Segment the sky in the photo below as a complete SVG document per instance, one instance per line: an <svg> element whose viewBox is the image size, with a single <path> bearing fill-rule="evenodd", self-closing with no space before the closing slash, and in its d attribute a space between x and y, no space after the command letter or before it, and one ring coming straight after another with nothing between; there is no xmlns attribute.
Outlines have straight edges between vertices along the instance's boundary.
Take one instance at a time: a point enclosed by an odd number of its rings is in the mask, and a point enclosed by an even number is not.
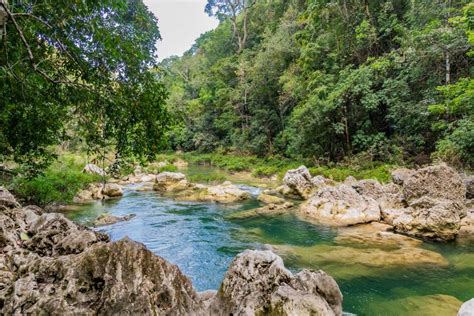
<svg viewBox="0 0 474 316"><path fill-rule="evenodd" d="M207 0L144 0L144 2L157 17L161 35L163 39L158 45L158 57L160 61L170 56L175 55L180 56L191 47L195 40L203 33L215 28L218 24L217 19L210 17L203 11Z"/></svg>

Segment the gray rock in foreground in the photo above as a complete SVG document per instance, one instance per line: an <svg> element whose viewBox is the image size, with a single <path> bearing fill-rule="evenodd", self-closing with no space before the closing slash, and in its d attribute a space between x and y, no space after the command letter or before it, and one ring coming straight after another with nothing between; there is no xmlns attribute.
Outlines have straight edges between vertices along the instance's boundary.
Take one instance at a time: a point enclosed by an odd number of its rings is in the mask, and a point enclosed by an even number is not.
<svg viewBox="0 0 474 316"><path fill-rule="evenodd" d="M461 307L458 313L458 316L474 316L474 298L464 303Z"/></svg>
<svg viewBox="0 0 474 316"><path fill-rule="evenodd" d="M268 251L246 251L233 261L218 292L196 293L188 277L182 274L178 267L155 255L143 245L127 239L111 243L108 236L76 224L60 214L45 213L38 207L21 207L11 202L0 204L0 314L68 314L92 315L99 314L166 315L228 315L232 313L238 315L271 314L284 315L341 315L342 295L334 279L322 271L313 272L306 270L294 275L285 269L281 258ZM8 191L2 188L0 198L6 201L14 201Z"/></svg>
<svg viewBox="0 0 474 316"><path fill-rule="evenodd" d="M258 315L262 314L277 315L342 315L342 295L337 284L334 279L321 270L316 272L306 270L294 275L284 267L282 259L270 251L255 251L247 250L236 257L230 267L217 294L210 303L210 311L212 315Z"/></svg>

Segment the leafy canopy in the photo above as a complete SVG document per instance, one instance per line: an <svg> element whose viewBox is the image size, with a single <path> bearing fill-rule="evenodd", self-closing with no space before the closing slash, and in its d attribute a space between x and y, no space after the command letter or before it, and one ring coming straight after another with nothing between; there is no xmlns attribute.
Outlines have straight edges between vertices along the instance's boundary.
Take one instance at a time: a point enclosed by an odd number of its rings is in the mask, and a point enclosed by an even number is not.
<svg viewBox="0 0 474 316"><path fill-rule="evenodd" d="M160 37L156 19L141 0L75 0L40 0L12 1L0 0L0 21L4 22L0 29L2 36L0 48L0 155L5 159L13 159L36 169L49 163L55 154L51 146L64 141L80 138L92 152L96 153L108 146L115 148L119 157L130 155L149 156L163 145L163 138L167 120L167 113L164 107L166 91L151 68L155 65L156 42Z"/></svg>

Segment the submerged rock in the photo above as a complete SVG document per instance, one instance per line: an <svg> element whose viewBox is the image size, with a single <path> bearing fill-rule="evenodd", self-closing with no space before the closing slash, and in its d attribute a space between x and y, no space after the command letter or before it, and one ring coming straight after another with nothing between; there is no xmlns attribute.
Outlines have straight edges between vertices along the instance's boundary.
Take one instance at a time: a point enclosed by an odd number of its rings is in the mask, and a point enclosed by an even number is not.
<svg viewBox="0 0 474 316"><path fill-rule="evenodd" d="M270 194L264 193L260 193L258 197L256 198L260 201L266 204L282 204L286 203L286 200L280 197Z"/></svg>
<svg viewBox="0 0 474 316"><path fill-rule="evenodd" d="M342 295L337 284L334 279L322 271L313 272L306 270L294 275L284 267L282 259L269 251L245 251L233 260L217 294L210 304L212 315L253 315L264 314L287 315L342 315Z"/></svg>
<svg viewBox="0 0 474 316"><path fill-rule="evenodd" d="M423 241L403 235L393 233L392 226L385 224L374 222L373 223L354 226L353 227L341 228L338 230L338 234L335 240L336 243L342 245L349 245L353 247L360 248L368 247L372 248L391 249L398 249L406 247L416 247L421 245Z"/></svg>
<svg viewBox="0 0 474 316"><path fill-rule="evenodd" d="M415 296L409 296L405 298L384 302L370 303L370 309L374 315L379 315L396 316L400 315L409 316L431 315L442 316L454 316L462 303L455 297L447 295L437 294L438 295Z"/></svg>
<svg viewBox="0 0 474 316"><path fill-rule="evenodd" d="M445 267L449 265L448 261L439 253L412 246L402 247L395 249L379 248L375 247L371 248L358 248L343 246L318 245L307 247L299 246L279 245L273 247L278 253L287 256L294 256L302 263L308 266L327 265L325 266L339 265L345 270L344 273L351 273L352 265L360 265L365 267L380 268L392 268L404 266L412 267L429 265Z"/></svg>
<svg viewBox="0 0 474 316"><path fill-rule="evenodd" d="M380 208L378 202L370 197L359 194L356 190L346 184L341 184L335 187L324 187L316 192L311 198L300 206L300 213L309 218L321 224L335 226L345 226L371 222L380 220Z"/></svg>
<svg viewBox="0 0 474 316"><path fill-rule="evenodd" d="M283 204L268 204L262 207L254 209L237 212L225 217L230 220L235 220L244 219L261 216L276 216L280 215L287 214L294 205L290 202L287 202Z"/></svg>
<svg viewBox="0 0 474 316"><path fill-rule="evenodd" d="M474 316L474 298L470 300L463 303L461 307L458 312L457 316Z"/></svg>
<svg viewBox="0 0 474 316"><path fill-rule="evenodd" d="M88 164L83 168L83 172L86 173L91 174L95 174L101 176L106 176L106 172L101 168L94 164Z"/></svg>
<svg viewBox="0 0 474 316"><path fill-rule="evenodd" d="M119 222L128 221L135 217L137 215L133 214L129 214L124 216L115 216L107 213L99 215L96 219L92 224L94 227L98 227L103 226L115 224Z"/></svg>

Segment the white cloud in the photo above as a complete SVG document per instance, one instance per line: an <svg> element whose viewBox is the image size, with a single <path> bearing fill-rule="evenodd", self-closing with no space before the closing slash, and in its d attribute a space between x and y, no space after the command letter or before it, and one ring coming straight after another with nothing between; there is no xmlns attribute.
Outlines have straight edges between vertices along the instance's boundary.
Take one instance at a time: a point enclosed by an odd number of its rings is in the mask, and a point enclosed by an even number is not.
<svg viewBox="0 0 474 316"><path fill-rule="evenodd" d="M173 55L181 55L190 48L196 39L203 33L215 28L218 24L217 19L208 16L204 11L206 0L144 0L144 2L157 17L161 35L163 40L157 44L159 61Z"/></svg>

